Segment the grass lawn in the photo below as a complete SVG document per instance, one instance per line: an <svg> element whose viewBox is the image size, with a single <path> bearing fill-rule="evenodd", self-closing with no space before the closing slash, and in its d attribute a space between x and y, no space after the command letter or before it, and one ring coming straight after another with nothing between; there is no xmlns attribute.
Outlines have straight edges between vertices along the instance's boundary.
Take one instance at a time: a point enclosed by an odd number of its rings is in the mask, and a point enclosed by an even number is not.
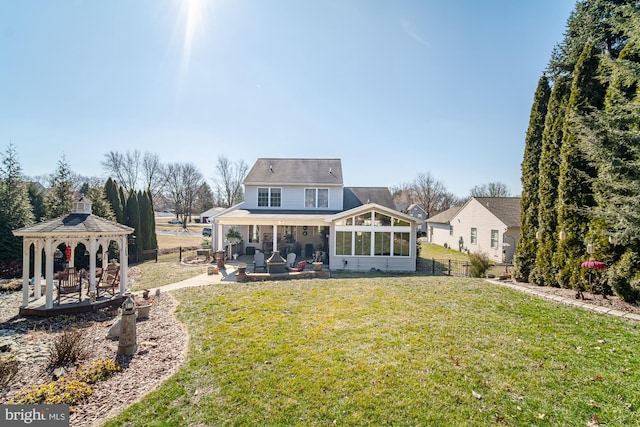
<svg viewBox="0 0 640 427"><path fill-rule="evenodd" d="M240 284L232 283L177 291L174 295L179 299L178 316L187 326L191 337L188 359L183 367L160 388L105 425L167 426L242 425L473 425L572 425L640 425L640 338L637 326L620 320L549 302L477 279L403 276L399 277L366 277Z"/></svg>
<svg viewBox="0 0 640 427"><path fill-rule="evenodd" d="M454 260L467 261L468 257L466 253L455 250L449 248L445 248L439 245L430 243L422 243L420 251L420 257L427 259L449 259Z"/></svg>

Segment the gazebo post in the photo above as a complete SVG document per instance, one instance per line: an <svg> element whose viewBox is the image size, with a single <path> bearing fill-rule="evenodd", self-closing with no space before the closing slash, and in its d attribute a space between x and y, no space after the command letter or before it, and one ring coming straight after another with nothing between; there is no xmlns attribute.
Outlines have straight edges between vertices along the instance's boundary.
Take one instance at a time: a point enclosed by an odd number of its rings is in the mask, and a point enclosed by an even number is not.
<svg viewBox="0 0 640 427"><path fill-rule="evenodd" d="M28 306L29 294L29 252L30 242L23 241L23 284L22 288L23 292L23 306Z"/></svg>
<svg viewBox="0 0 640 427"><path fill-rule="evenodd" d="M120 247L120 295L123 295L127 288L127 278L128 254L127 235L121 236Z"/></svg>
<svg viewBox="0 0 640 427"><path fill-rule="evenodd" d="M45 242L45 251L46 273L46 309L50 309L53 308L53 272L54 264L53 266L54 252L51 238L47 238Z"/></svg>
<svg viewBox="0 0 640 427"><path fill-rule="evenodd" d="M41 242L33 239L32 243L34 246L34 282L35 286L34 289L34 293L35 299L39 299L42 295L41 287L42 267L42 249Z"/></svg>
<svg viewBox="0 0 640 427"><path fill-rule="evenodd" d="M90 261L89 287L89 293L90 297L96 295L96 262L97 242L95 238L92 238L89 245Z"/></svg>

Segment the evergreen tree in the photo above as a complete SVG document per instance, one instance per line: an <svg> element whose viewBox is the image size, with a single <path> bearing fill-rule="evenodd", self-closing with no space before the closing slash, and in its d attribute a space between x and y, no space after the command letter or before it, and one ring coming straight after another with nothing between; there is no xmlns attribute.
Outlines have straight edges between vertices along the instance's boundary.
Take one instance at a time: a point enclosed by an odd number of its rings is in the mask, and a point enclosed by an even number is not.
<svg viewBox="0 0 640 427"><path fill-rule="evenodd" d="M14 147L11 143L2 157L3 168L0 172L0 259L3 263L11 261L17 261L22 259L22 238L14 236L12 231L25 226L30 225L34 222L34 217L30 203L26 184L22 175L22 170Z"/></svg>
<svg viewBox="0 0 640 427"><path fill-rule="evenodd" d="M64 156L58 163L58 167L51 180L51 187L45 198L45 205L47 218L54 218L70 214L73 206L74 188L73 189L72 171Z"/></svg>
<svg viewBox="0 0 640 427"><path fill-rule="evenodd" d="M599 79L599 64L598 55L591 43L587 43L574 71L570 97L567 109L560 155L561 156L560 175L558 186L558 229L565 237L559 241L553 263L558 266L558 283L563 287L576 289L581 286L581 265L586 253L586 236L589 220L586 209L595 205L592 188L592 181L596 174L582 149L576 129L580 116L601 108L604 95L604 88Z"/></svg>
<svg viewBox="0 0 640 427"><path fill-rule="evenodd" d="M597 168L598 174L593 187L597 206L591 209L594 218L590 224L589 239L594 242L595 256L614 264L608 271L611 286L625 301L634 302L640 300L640 198L640 121L640 12L627 8L627 20L623 21L623 30L628 37L628 42L622 50L618 58L603 57L612 73L607 90L604 109L585 118L582 122L583 147ZM613 245L609 241L608 236L614 237Z"/></svg>
<svg viewBox="0 0 640 427"><path fill-rule="evenodd" d="M155 217L153 209L153 204L151 198L151 193L149 189L145 192L141 192L137 195L140 202L141 222L143 226L143 230L144 250L148 250L157 249L157 239L155 231Z"/></svg>
<svg viewBox="0 0 640 427"><path fill-rule="evenodd" d="M542 138L542 144L539 164L538 195L539 204L538 211L538 228L537 233L539 237L536 252L535 265L530 275L530 281L538 285L557 286L556 268L552 263L552 257L557 245L557 214L556 210L560 152L561 147L566 106L569 94L569 82L567 78L561 76L555 83L550 95Z"/></svg>
<svg viewBox="0 0 640 427"><path fill-rule="evenodd" d="M115 221L115 216L109 202L106 198L105 192L105 188L102 186L93 184L87 186L86 193L86 197L91 201L92 205L92 212L93 214L108 220Z"/></svg>
<svg viewBox="0 0 640 427"><path fill-rule="evenodd" d="M43 193L39 187L39 186L32 182L28 182L27 187L29 200L33 211L35 222L39 222L45 218L46 212Z"/></svg>
<svg viewBox="0 0 640 427"><path fill-rule="evenodd" d="M141 236L141 225L140 210L136 191L130 191L125 208L125 218L127 226L134 228L134 233L135 241L134 245L129 247L129 258L130 262L136 259L139 260L143 258L141 257L143 244Z"/></svg>
<svg viewBox="0 0 640 427"><path fill-rule="evenodd" d="M544 74L539 81L530 115L530 119L525 142L525 151L522 166L521 225L521 236L514 257L516 267L513 276L520 281L529 281L529 276L534 268L537 245L536 234L538 230L538 218L539 198L538 183L539 177L538 170L542 149L542 138L551 90L548 79Z"/></svg>
<svg viewBox="0 0 640 427"><path fill-rule="evenodd" d="M123 211L123 207L118 187L115 181L110 178L108 178L104 186L105 199L109 202L112 211L114 215L115 221L121 224L124 224Z"/></svg>

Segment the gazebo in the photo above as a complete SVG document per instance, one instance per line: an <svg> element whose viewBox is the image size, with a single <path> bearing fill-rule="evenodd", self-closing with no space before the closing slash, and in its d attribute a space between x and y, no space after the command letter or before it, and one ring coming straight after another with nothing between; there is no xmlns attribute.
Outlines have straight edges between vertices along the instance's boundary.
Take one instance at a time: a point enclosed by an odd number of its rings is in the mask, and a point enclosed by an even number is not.
<svg viewBox="0 0 640 427"><path fill-rule="evenodd" d="M23 303L20 309L20 314L41 315L53 315L68 312L90 311L96 308L119 303L127 287L128 258L127 253L128 235L134 232L133 228L91 214L91 202L83 198L74 202L71 214L12 231L14 235L23 237ZM82 307L64 308L58 304L54 308L54 261L59 245L64 243L72 254L77 244L83 244L89 256L89 295L96 295L96 258L100 258L104 268L107 264L108 250L110 242L115 242L119 249L120 284L117 296L104 301L90 301ZM34 254L34 263L33 268L34 286L33 299L30 300L29 284L30 256L32 246ZM45 263L45 295L44 304L40 304L42 268L43 258ZM74 257L68 259L69 267L73 267ZM73 304L80 307L84 304Z"/></svg>

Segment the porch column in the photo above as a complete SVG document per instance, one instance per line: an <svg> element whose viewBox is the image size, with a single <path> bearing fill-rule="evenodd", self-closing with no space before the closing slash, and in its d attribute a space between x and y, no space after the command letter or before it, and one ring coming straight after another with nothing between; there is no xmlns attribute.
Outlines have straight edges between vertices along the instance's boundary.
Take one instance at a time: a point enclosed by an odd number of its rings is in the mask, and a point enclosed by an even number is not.
<svg viewBox="0 0 640 427"><path fill-rule="evenodd" d="M30 241L23 237L23 267L22 265L23 271L23 283L22 287L23 293L23 306L26 306L28 304L29 294L29 253Z"/></svg>
<svg viewBox="0 0 640 427"><path fill-rule="evenodd" d="M45 243L45 247L44 249L45 253L46 271L46 302L45 307L49 309L53 308L53 287L54 251L51 238L47 238Z"/></svg>
<svg viewBox="0 0 640 427"><path fill-rule="evenodd" d="M224 249L223 237L223 228L222 224L218 223L216 232L217 242L216 251L220 251ZM213 222L212 224L212 233L213 231Z"/></svg>
<svg viewBox="0 0 640 427"><path fill-rule="evenodd" d="M277 245L277 228L278 228L277 224L274 224L273 227L272 249L272 252L274 252L278 250Z"/></svg>
<svg viewBox="0 0 640 427"><path fill-rule="evenodd" d="M127 275L128 255L128 251L127 236L125 235L121 237L120 246L120 287L119 294L122 295L124 294L127 288Z"/></svg>
<svg viewBox="0 0 640 427"><path fill-rule="evenodd" d="M42 296L41 287L42 267L42 242L38 240L39 241L33 241L34 247L34 283L36 284L34 290L34 295L37 300Z"/></svg>

